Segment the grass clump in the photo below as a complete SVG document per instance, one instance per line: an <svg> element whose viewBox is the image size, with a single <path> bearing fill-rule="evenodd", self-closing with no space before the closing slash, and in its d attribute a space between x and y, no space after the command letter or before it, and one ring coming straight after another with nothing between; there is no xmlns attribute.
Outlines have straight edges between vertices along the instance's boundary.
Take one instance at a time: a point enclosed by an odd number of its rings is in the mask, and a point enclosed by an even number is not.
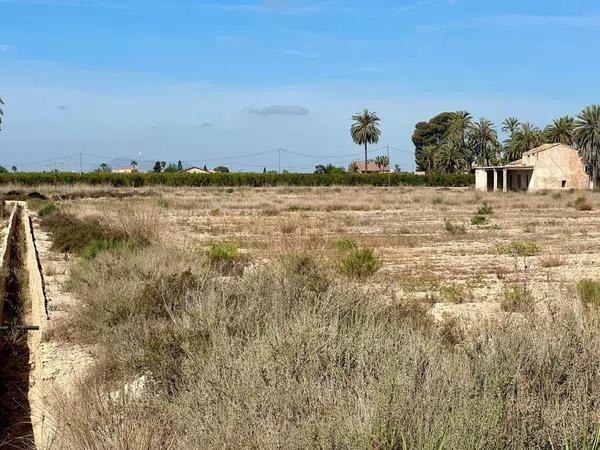
<svg viewBox="0 0 600 450"><path fill-rule="evenodd" d="M440 286L439 290L439 294L443 301L447 303L459 304L469 300L473 296L469 289L465 286L460 284L453 284L445 283Z"/></svg>
<svg viewBox="0 0 600 450"><path fill-rule="evenodd" d="M461 235L466 234L466 229L464 225L460 224L454 224L448 220L446 219L444 223L444 227L445 231L453 235Z"/></svg>
<svg viewBox="0 0 600 450"><path fill-rule="evenodd" d="M508 312L529 312L533 310L534 306L534 300L533 296L526 286L522 286L513 286L503 291L503 297L500 304L501 310Z"/></svg>
<svg viewBox="0 0 600 450"><path fill-rule="evenodd" d="M493 214L493 209L492 207L487 205L487 203L482 203L484 204L480 207L479 208L477 212L477 215L485 216Z"/></svg>
<svg viewBox="0 0 600 450"><path fill-rule="evenodd" d="M501 254L505 254L517 257L524 257L535 256L540 252L540 248L537 242L533 241L515 241L510 243L502 244L498 244L496 247L497 252Z"/></svg>
<svg viewBox="0 0 600 450"><path fill-rule="evenodd" d="M351 238L341 238L337 239L332 243L336 250L341 251L348 251L357 249L358 247L355 241Z"/></svg>
<svg viewBox="0 0 600 450"><path fill-rule="evenodd" d="M135 244L127 240L101 239L95 239L91 241L81 250L80 255L84 258L90 260L95 258L100 253L106 251L117 251L127 249L131 249L135 247Z"/></svg>
<svg viewBox="0 0 600 450"><path fill-rule="evenodd" d="M559 267L565 265L565 259L561 255L557 254L548 254L540 257L540 265L545 268Z"/></svg>
<svg viewBox="0 0 600 450"><path fill-rule="evenodd" d="M58 212L58 207L53 203L48 203L40 208L38 211L38 216L41 217L45 217L53 214L57 212Z"/></svg>
<svg viewBox="0 0 600 450"><path fill-rule="evenodd" d="M588 201L585 197L581 196L575 200L574 205L575 208L580 211L591 211L593 210L593 206Z"/></svg>
<svg viewBox="0 0 600 450"><path fill-rule="evenodd" d="M223 275L232 275L241 273L243 270L245 259L238 244L231 242L211 242L209 246L207 255L210 265Z"/></svg>
<svg viewBox="0 0 600 450"><path fill-rule="evenodd" d="M477 214L473 216L471 220L471 225L483 225L486 223L487 219L485 215Z"/></svg>
<svg viewBox="0 0 600 450"><path fill-rule="evenodd" d="M600 305L600 282L595 280L587 279L583 279L578 282L577 287L577 291L580 298L583 303L587 305Z"/></svg>
<svg viewBox="0 0 600 450"><path fill-rule="evenodd" d="M381 266L381 263L375 254L373 249L369 248L362 248L360 249L356 249L347 255L342 261L340 265L340 272L351 278L363 279L371 276L377 272Z"/></svg>

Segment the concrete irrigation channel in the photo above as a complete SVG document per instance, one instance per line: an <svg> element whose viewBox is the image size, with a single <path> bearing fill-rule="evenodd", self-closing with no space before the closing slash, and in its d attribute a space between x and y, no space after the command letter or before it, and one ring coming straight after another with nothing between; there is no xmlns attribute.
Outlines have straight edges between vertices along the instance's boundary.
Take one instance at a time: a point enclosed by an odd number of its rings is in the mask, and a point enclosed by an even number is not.
<svg viewBox="0 0 600 450"><path fill-rule="evenodd" d="M46 304L43 285L43 279L27 204L23 202L6 202L6 211L11 213L3 231L0 252L2 265L0 272L0 448L41 448L43 409L41 403L41 346L42 332L47 321Z"/></svg>

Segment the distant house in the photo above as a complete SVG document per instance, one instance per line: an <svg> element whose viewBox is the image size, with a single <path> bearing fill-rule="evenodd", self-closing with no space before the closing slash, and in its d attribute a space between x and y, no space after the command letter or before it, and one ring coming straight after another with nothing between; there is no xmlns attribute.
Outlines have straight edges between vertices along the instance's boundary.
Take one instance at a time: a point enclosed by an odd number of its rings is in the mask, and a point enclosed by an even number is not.
<svg viewBox="0 0 600 450"><path fill-rule="evenodd" d="M117 168L112 170L113 173L137 173L138 171L137 167L135 166L126 166L128 167Z"/></svg>
<svg viewBox="0 0 600 450"><path fill-rule="evenodd" d="M184 173L203 174L213 173L213 171L207 169L194 166L192 167L190 167L183 170Z"/></svg>
<svg viewBox="0 0 600 450"><path fill-rule="evenodd" d="M383 165L379 166L374 160L369 160L365 171L365 161L355 161L351 164L356 168L357 173L389 173L390 171L389 165Z"/></svg>
<svg viewBox="0 0 600 450"><path fill-rule="evenodd" d="M562 189L588 189L591 185L591 178L577 150L563 144L545 144L522 154L522 159L501 166L475 167L476 189L482 191L528 191Z"/></svg>

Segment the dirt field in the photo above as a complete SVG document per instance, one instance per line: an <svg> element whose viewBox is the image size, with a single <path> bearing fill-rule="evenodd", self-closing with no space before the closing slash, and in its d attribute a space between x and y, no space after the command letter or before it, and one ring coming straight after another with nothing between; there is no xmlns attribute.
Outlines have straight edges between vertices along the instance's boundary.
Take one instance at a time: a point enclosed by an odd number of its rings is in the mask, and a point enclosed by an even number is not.
<svg viewBox="0 0 600 450"><path fill-rule="evenodd" d="M383 266L369 282L397 294L431 302L435 314L449 310L468 313L476 311L495 311L506 287L524 283L539 302L563 289L570 290L579 279L600 276L600 197L594 193L569 192L515 193L479 193L469 189L399 188L309 188L225 189L165 189L148 193L146 197L122 199L81 199L65 201L77 215L99 214L104 208L156 217L162 239L196 252L213 242L235 242L254 264L275 258L282 254L299 251L317 255L335 266L338 256L332 244L335 240L347 238L354 240L359 247L372 247ZM472 225L472 219L484 204L492 208L483 224ZM521 252L520 245L535 247L532 252ZM516 248L503 248L513 244Z"/></svg>

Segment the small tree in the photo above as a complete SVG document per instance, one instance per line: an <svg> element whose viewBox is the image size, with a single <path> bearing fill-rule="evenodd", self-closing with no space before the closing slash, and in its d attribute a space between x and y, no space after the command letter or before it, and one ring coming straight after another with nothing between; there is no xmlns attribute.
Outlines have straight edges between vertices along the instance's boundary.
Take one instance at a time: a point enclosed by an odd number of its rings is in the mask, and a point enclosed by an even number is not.
<svg viewBox="0 0 600 450"><path fill-rule="evenodd" d="M180 160L179 160L177 165L177 169L178 171L182 171L183 169L182 161Z"/></svg>
<svg viewBox="0 0 600 450"><path fill-rule="evenodd" d="M13 165L11 168L11 169L15 174L17 171L17 167Z"/></svg>
<svg viewBox="0 0 600 450"><path fill-rule="evenodd" d="M156 161L153 167L153 172L156 173L161 173L163 168L162 164L160 161Z"/></svg>

